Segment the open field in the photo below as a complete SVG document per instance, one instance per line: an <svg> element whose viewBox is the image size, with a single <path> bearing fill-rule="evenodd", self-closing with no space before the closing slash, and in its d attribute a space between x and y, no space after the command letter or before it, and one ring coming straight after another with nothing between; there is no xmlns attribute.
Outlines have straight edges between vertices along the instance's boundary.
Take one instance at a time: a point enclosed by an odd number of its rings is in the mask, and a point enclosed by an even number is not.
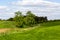
<svg viewBox="0 0 60 40"><path fill-rule="evenodd" d="M0 40L60 40L60 0L0 0Z"/></svg>
<svg viewBox="0 0 60 40"><path fill-rule="evenodd" d="M27 30L23 31L25 30L21 31L16 31L16 30L12 32L7 32L6 34L2 33L4 34L0 34L0 40L60 40L60 25L58 26L47 27L41 28L39 27L31 30Z"/></svg>
<svg viewBox="0 0 60 40"><path fill-rule="evenodd" d="M0 28L15 28L15 23L12 21L0 21Z"/></svg>
<svg viewBox="0 0 60 40"><path fill-rule="evenodd" d="M42 26L39 26L39 25L34 28L35 27L31 28L22 28L21 30L21 28L14 30L16 29L13 29L5 33L1 33L0 36L0 40L60 40L60 25L59 24L60 22L50 22L46 23L40 24ZM5 25L6 27L6 23L4 21ZM8 27L10 28L9 25ZM2 25L4 25L3 23ZM1 25L0 27L1 29ZM4 26L3 28L5 28ZM11 23L12 23L12 22L11 21ZM10 25L11 25L11 24L10 23ZM13 27L13 26L12 25L12 27Z"/></svg>

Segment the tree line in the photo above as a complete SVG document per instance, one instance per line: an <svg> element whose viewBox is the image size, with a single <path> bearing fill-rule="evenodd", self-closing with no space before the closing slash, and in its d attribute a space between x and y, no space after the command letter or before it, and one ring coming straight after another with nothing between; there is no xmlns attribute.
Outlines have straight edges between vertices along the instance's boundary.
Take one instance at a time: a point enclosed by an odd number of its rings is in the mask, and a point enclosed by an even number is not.
<svg viewBox="0 0 60 40"><path fill-rule="evenodd" d="M18 11L16 12L15 13L15 17L14 18L10 18L6 20L9 21L15 21L17 27L22 27L20 28L24 27L28 27L28 26L32 27L37 24L40 23L47 22L48 21L47 17L39 17L35 15L30 11L27 11L25 16L24 14L23 16L22 12Z"/></svg>

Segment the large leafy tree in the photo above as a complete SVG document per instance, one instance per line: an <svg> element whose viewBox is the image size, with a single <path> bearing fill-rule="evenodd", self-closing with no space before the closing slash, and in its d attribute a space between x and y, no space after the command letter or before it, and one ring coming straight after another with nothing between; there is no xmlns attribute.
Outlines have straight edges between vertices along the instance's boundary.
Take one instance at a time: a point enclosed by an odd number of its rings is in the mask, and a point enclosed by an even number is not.
<svg viewBox="0 0 60 40"><path fill-rule="evenodd" d="M28 26L33 26L31 25L35 24L35 18L34 20L35 15L30 11L29 11L26 13L25 22Z"/></svg>
<svg viewBox="0 0 60 40"><path fill-rule="evenodd" d="M23 16L21 12L19 11L17 12L15 12L15 16L14 19L16 23L16 26L19 27L23 27Z"/></svg>

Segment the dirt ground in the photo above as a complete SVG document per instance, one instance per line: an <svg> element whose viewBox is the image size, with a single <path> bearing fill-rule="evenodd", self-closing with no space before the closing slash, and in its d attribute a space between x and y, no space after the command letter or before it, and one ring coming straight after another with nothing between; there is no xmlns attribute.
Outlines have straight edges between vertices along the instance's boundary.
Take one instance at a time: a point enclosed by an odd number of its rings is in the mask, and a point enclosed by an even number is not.
<svg viewBox="0 0 60 40"><path fill-rule="evenodd" d="M5 29L0 29L0 33L4 33L12 29L8 28L3 28Z"/></svg>
<svg viewBox="0 0 60 40"><path fill-rule="evenodd" d="M21 28L23 29L19 28L2 28L0 29L0 33L5 33L12 30L30 30L35 28L37 27L34 27L30 28Z"/></svg>

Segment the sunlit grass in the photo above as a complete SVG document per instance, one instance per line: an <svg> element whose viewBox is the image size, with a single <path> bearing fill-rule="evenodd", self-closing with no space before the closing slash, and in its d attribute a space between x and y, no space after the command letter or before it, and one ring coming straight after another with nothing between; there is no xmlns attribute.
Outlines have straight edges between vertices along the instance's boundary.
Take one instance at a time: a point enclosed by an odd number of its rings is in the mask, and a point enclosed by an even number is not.
<svg viewBox="0 0 60 40"><path fill-rule="evenodd" d="M60 22L49 22L47 23L39 24L38 26L31 28L33 27L29 28L22 28L21 30L21 28L17 30L12 29L12 30L5 33L0 34L0 40L60 40L60 25L59 24ZM3 26L3 28L4 28L4 27ZM24 29L25 29L25 30L24 31Z"/></svg>

